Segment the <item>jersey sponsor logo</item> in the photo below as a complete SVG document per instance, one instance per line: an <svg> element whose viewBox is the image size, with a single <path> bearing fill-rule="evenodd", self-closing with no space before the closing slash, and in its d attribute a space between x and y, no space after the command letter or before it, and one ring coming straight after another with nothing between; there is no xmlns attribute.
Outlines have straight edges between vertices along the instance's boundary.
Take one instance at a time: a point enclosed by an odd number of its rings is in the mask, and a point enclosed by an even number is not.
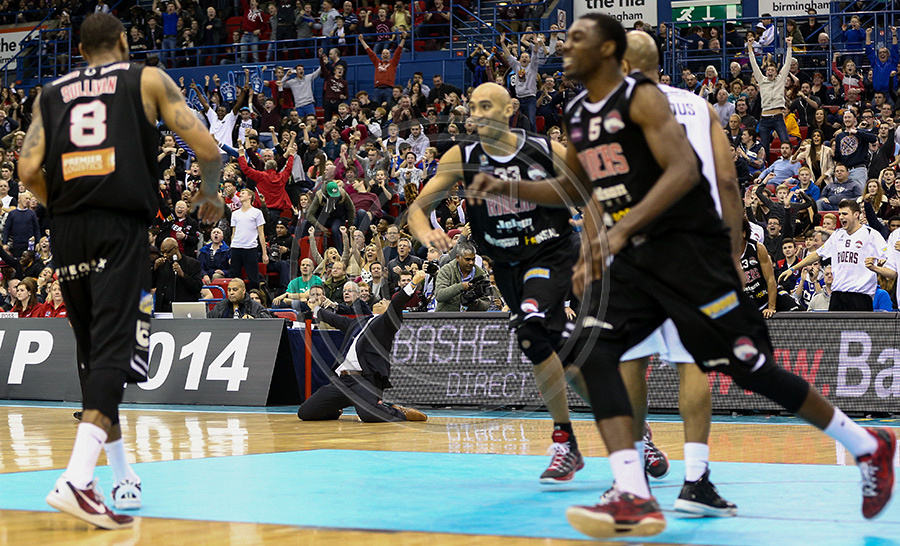
<svg viewBox="0 0 900 546"><path fill-rule="evenodd" d="M559 237L559 233L553 228L550 228L543 230L536 235L532 237L525 237L524 240L526 245L538 245L548 240Z"/></svg>
<svg viewBox="0 0 900 546"><path fill-rule="evenodd" d="M731 291L723 296L707 304L700 307L701 311L712 319L716 319L739 307L739 301L737 293L735 291Z"/></svg>
<svg viewBox="0 0 900 546"><path fill-rule="evenodd" d="M616 110L612 110L605 118L603 122L603 126L607 133L614 134L625 127L625 124L622 119L621 114Z"/></svg>
<svg viewBox="0 0 900 546"><path fill-rule="evenodd" d="M714 359L702 362L703 366L709 368L713 368L715 367L729 364L730 360L727 358L721 358L717 359Z"/></svg>
<svg viewBox="0 0 900 546"><path fill-rule="evenodd" d="M612 143L593 146L578 153L579 160L587 173L594 182L608 177L627 174L630 170L630 167L622 147L620 143Z"/></svg>
<svg viewBox="0 0 900 546"><path fill-rule="evenodd" d="M75 99L82 97L95 97L107 94L116 94L118 76L108 76L94 80L83 80L66 85L61 88L62 99L64 103L68 103Z"/></svg>
<svg viewBox="0 0 900 546"><path fill-rule="evenodd" d="M855 244L856 248L861 249L863 245L863 242L861 241L856 241Z"/></svg>
<svg viewBox="0 0 900 546"><path fill-rule="evenodd" d="M532 164L527 169L527 175L529 179L534 180L543 180L548 178L548 174L546 170L541 166L537 164Z"/></svg>
<svg viewBox="0 0 900 546"><path fill-rule="evenodd" d="M487 243L498 248L509 248L517 246L519 241L518 237L508 238L503 238L497 239L488 234L484 234L484 238Z"/></svg>
<svg viewBox="0 0 900 546"><path fill-rule="evenodd" d="M858 264L858 253L853 251L842 251L837 253L838 263Z"/></svg>
<svg viewBox="0 0 900 546"><path fill-rule="evenodd" d="M524 283L531 279L550 279L550 270L547 268L532 268L527 271L524 276L523 281Z"/></svg>
<svg viewBox="0 0 900 546"><path fill-rule="evenodd" d="M536 204L505 195L496 195L486 201L488 216L490 217L503 216L513 214L517 214L531 211L537 208Z"/></svg>
<svg viewBox="0 0 900 546"><path fill-rule="evenodd" d="M627 201L631 201L630 195L625 185L626 184L618 184L608 187L601 187L595 188L594 193L595 198L602 202L606 202L620 198L627 197Z"/></svg>
<svg viewBox="0 0 900 546"><path fill-rule="evenodd" d="M570 140L573 142L580 142L583 138L583 130L579 127L573 127L570 131Z"/></svg>
<svg viewBox="0 0 900 546"><path fill-rule="evenodd" d="M607 227L611 227L613 226L630 212L630 207L627 207L621 210L611 213L604 213L603 217L604 225Z"/></svg>
<svg viewBox="0 0 900 546"><path fill-rule="evenodd" d="M116 161L114 147L97 150L65 153L61 155L63 179L68 181L74 178L86 176L101 176L109 174L115 171Z"/></svg>
<svg viewBox="0 0 900 546"><path fill-rule="evenodd" d="M733 348L734 355L740 360L744 362L749 362L759 354L759 352L754 343L751 339L745 336L741 336L735 342Z"/></svg>
<svg viewBox="0 0 900 546"><path fill-rule="evenodd" d="M501 231L514 230L523 230L532 227L533 223L533 218L525 218L523 219L516 219L502 220L497 223L497 229Z"/></svg>

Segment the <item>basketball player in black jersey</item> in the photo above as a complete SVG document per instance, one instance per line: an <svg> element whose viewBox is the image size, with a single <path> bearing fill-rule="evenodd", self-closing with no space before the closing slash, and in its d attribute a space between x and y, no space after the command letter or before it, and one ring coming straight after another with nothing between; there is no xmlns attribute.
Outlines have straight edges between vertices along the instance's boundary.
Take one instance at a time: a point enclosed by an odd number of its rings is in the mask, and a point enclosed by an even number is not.
<svg viewBox="0 0 900 546"><path fill-rule="evenodd" d="M485 200L469 202L467 212L472 224L472 234L481 249L493 259L496 283L511 311L511 327L515 330L521 350L535 364L535 379L554 422L553 457L549 466L540 478L541 483L551 484L568 482L584 465L569 418L563 367L556 352L566 331L565 301L569 295L574 258L570 243L570 215L567 209L542 207L504 195ZM479 171L505 178L533 183L552 177L564 163L562 146L544 136L530 135L520 130L510 130L508 120L513 111L508 92L496 83L484 83L475 90L469 103L470 115L477 125L479 140L461 144L447 151L442 158L436 175L425 187L410 209L408 219L413 234L427 246L434 246L443 252L449 250L451 241L443 230L433 229L429 221L430 212L460 182L468 186Z"/></svg>
<svg viewBox="0 0 900 546"><path fill-rule="evenodd" d="M151 302L147 230L156 212L156 153L159 137L156 124L160 118L196 152L203 180L196 202L202 220L210 224L222 217L223 205L217 193L220 163L218 148L206 129L186 106L179 88L159 69L129 63L129 48L123 24L112 15L97 12L86 18L81 28L81 51L88 65L45 86L33 110L34 120L28 131L19 160L19 172L24 183L48 209L54 220L53 254L77 344L77 359L83 397L83 416L68 466L46 499L51 506L103 529L118 529L132 525L133 518L113 513L103 502L92 474L104 446L116 480L113 495L115 505L130 508L140 507L140 481L126 463L118 411L126 383L147 381ZM181 268L172 263L177 275Z"/></svg>
<svg viewBox="0 0 900 546"><path fill-rule="evenodd" d="M741 258L742 272L744 276L744 292L759 308L764 318L769 318L774 315L776 311L797 311L799 307L794 299L786 294L779 294L773 265L769 254L764 245L758 243L750 239L751 231L749 221L745 219L742 227L743 239L745 250Z"/></svg>
<svg viewBox="0 0 900 546"><path fill-rule="evenodd" d="M649 490L631 439L631 408L617 368L621 355L656 329L668 317L672 319L686 348L705 371L713 369L732 376L739 386L770 398L840 441L856 458L863 475L863 515L874 518L891 498L895 436L889 429L862 429L805 382L775 364L764 319L743 292L733 259L729 234L715 208L708 180L701 176L695 155L657 87L643 77L622 75L620 66L626 45L625 31L615 18L594 12L573 23L563 48L565 74L584 83L586 91L567 105L565 115L570 144L566 152L570 168L579 175L577 181L560 177L548 184L528 184L499 180L479 172L475 190L518 195L532 202L552 204L563 200L557 182L566 190L565 199L574 200L589 186L595 187L585 226L592 252L579 278L590 280L589 303L596 314L585 319L580 337L582 370L598 426L609 451L617 490L594 506L572 506L566 513L571 525L592 537L659 534L665 527L665 520ZM604 311L599 295L604 282L608 287ZM609 228L604 239L601 224Z"/></svg>

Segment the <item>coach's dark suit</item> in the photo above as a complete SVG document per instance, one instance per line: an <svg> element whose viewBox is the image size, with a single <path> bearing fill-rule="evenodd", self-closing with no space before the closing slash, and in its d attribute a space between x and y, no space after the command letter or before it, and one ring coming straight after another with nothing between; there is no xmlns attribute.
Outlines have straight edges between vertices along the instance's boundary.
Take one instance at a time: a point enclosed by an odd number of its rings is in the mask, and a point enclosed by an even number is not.
<svg viewBox="0 0 900 546"><path fill-rule="evenodd" d="M382 402L382 391L390 386L390 356L394 338L401 325L404 308L412 296L401 290L393 298L386 312L377 316L350 318L322 309L318 311L318 319L336 327L345 334L339 354L346 356L356 339L355 353L362 372L343 372L340 376L332 374L331 383L320 388L299 407L298 417L303 420L336 420L344 407L354 406L360 419L365 422L400 421L406 420L404 413ZM344 362L339 359L337 368Z"/></svg>

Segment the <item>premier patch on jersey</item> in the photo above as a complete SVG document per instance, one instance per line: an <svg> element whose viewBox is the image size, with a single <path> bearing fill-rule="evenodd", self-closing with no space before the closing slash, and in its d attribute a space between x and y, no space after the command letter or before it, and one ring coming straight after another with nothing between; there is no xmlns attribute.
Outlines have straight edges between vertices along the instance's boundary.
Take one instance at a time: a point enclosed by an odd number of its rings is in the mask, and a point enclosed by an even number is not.
<svg viewBox="0 0 900 546"><path fill-rule="evenodd" d="M539 306L536 300L532 299L525 299L521 304L521 308L522 312L526 314L526 315L539 312Z"/></svg>
<svg viewBox="0 0 900 546"><path fill-rule="evenodd" d="M61 158L63 179L67 181L75 178L87 176L103 176L114 172L116 164L115 151L114 147L104 148L104 149L79 152L71 152L62 154Z"/></svg>
<svg viewBox="0 0 900 546"><path fill-rule="evenodd" d="M739 301L737 293L734 290L725 295L707 304L700 307L701 311L712 319L716 319L726 314L739 306Z"/></svg>
<svg viewBox="0 0 900 546"><path fill-rule="evenodd" d="M527 169L527 174L530 180L543 180L548 178L548 174L545 169L541 166L537 164L531 164Z"/></svg>
<svg viewBox="0 0 900 546"><path fill-rule="evenodd" d="M621 117L621 115L616 109L607 114L603 122L603 126L606 132L610 134L613 134L626 127Z"/></svg>
<svg viewBox="0 0 900 546"><path fill-rule="evenodd" d="M537 278L538 279L550 279L550 270L547 268L533 268L525 272L524 278L524 283L531 279Z"/></svg>

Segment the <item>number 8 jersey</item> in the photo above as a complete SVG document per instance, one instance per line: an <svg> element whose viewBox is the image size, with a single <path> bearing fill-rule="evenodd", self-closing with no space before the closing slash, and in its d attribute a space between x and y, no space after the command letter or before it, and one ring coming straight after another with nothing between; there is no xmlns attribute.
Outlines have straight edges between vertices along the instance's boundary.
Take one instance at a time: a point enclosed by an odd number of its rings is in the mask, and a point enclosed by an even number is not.
<svg viewBox="0 0 900 546"><path fill-rule="evenodd" d="M46 141L45 163L48 197L48 210L52 216L83 212L92 208L141 215L150 223L157 211L157 169L156 155L159 139L159 131L147 120L141 95L142 66L125 61L100 67L79 69L44 87L39 100Z"/></svg>

